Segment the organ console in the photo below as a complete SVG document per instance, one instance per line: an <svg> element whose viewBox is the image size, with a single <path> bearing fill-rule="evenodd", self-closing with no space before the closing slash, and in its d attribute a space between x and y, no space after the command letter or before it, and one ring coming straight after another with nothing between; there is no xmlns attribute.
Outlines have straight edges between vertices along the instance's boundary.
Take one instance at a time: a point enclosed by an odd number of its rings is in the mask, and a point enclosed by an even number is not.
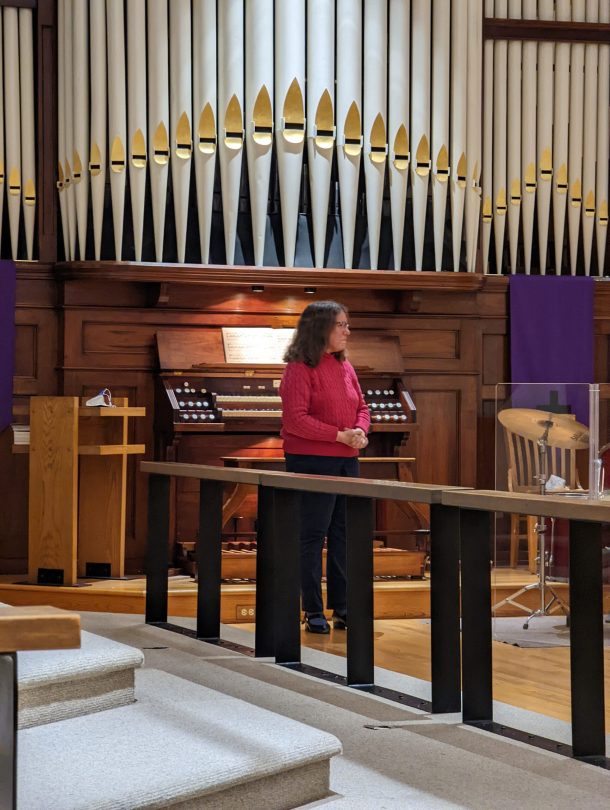
<svg viewBox="0 0 610 810"><path fill-rule="evenodd" d="M280 468L283 463L282 441L279 436L281 424L281 401L278 391L284 364L259 362L227 362L227 353L235 359L234 346L230 351L219 328L204 328L196 330L166 330L156 333L160 370L157 382L155 413L155 453L158 460L238 466L263 466L267 469ZM352 336L349 349L350 359L357 371L365 399L371 412L371 430L361 474L366 477L413 480L417 426L415 405L401 377L402 358L397 336L362 331ZM405 548L412 544L410 533L426 524L426 516L410 507L403 508L381 502L377 508L377 527L380 544L403 545L403 553L398 565L405 573L423 575L424 551L410 552ZM179 564L184 564L194 548L198 523L198 495L196 485L186 479L175 483L170 537L172 558ZM227 491L223 524L227 544L253 549L256 509L255 495L250 489ZM252 328L240 330L251 357L256 358L260 333L287 332ZM263 348L260 360L269 359L268 351ZM254 571L254 561L241 570Z"/></svg>

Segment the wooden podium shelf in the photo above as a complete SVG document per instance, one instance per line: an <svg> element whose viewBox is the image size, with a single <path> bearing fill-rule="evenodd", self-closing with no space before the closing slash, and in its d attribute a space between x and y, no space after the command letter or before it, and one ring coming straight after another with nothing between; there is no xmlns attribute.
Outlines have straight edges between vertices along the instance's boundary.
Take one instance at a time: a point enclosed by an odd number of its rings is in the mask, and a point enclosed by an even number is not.
<svg viewBox="0 0 610 810"><path fill-rule="evenodd" d="M145 445L128 443L128 419L145 415L145 408L129 408L125 400L116 400L117 407L84 407L77 397L32 397L30 404L29 536L28 547L30 582L40 584L77 585L77 576L124 576L127 455L144 453Z"/></svg>

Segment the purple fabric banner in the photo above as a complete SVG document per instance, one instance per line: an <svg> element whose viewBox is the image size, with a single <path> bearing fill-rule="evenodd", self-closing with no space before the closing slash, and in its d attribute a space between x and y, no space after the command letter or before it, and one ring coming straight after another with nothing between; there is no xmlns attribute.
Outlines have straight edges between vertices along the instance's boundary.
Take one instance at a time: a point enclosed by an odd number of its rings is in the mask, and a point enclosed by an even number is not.
<svg viewBox="0 0 610 810"><path fill-rule="evenodd" d="M513 385L517 383L590 383L594 381L594 279L587 277L549 277L517 275L510 277L510 324L511 378ZM563 391L558 390L558 396L568 405L578 421L589 424L588 395L585 387L570 386ZM522 407L539 407L540 404L526 403L520 397L518 405Z"/></svg>
<svg viewBox="0 0 610 810"><path fill-rule="evenodd" d="M13 261L0 261L0 431L5 429L12 421L13 386L15 335L15 307L16 285L16 270Z"/></svg>

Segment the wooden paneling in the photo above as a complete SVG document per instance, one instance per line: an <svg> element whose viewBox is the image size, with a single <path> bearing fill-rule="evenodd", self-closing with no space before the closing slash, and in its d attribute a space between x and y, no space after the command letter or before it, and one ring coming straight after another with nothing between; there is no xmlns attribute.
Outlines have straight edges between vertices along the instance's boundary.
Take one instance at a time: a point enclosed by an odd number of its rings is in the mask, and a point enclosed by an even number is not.
<svg viewBox="0 0 610 810"><path fill-rule="evenodd" d="M476 486L477 399L478 387L478 375L465 376L451 375L428 375L419 374L407 376L408 386L417 407L419 426L417 470L419 482L469 486Z"/></svg>

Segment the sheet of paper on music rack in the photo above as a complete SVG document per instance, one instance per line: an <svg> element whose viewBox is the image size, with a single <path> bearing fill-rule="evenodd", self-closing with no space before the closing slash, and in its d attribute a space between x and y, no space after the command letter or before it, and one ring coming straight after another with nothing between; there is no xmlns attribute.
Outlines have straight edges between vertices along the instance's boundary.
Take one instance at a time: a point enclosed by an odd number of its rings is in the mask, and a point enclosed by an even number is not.
<svg viewBox="0 0 610 810"><path fill-rule="evenodd" d="M222 327L222 333L224 350L226 362L240 364L250 363L270 365L283 363L283 356L294 334L294 328L280 328L276 329L261 327L248 328L244 327Z"/></svg>

